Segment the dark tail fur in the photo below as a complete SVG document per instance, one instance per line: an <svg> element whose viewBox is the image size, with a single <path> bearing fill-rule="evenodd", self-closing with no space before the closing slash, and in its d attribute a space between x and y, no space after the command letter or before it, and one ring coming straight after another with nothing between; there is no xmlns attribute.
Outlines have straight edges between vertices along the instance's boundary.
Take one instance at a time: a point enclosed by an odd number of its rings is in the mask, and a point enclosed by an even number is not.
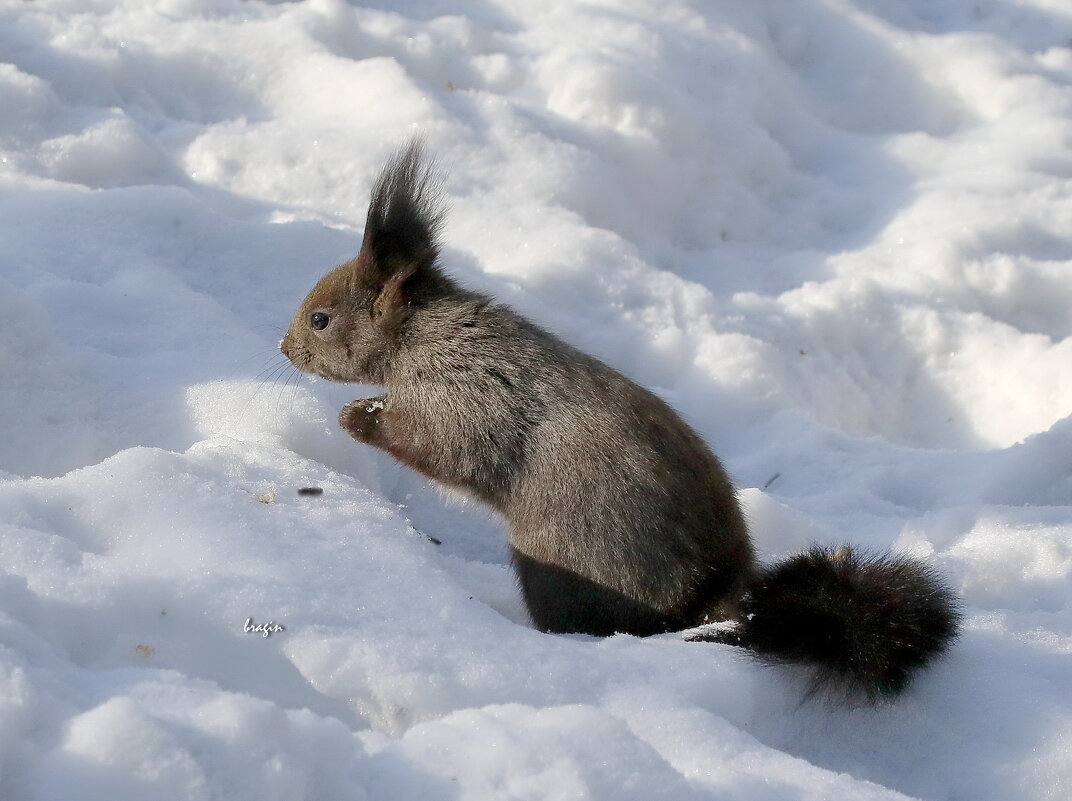
<svg viewBox="0 0 1072 801"><path fill-rule="evenodd" d="M778 663L806 663L815 670L812 690L830 689L875 700L897 694L906 687L914 674L947 650L957 636L960 614L955 596L931 566L904 555L861 555L847 547L835 550L816 546L777 565L762 569L742 603L740 619L732 629L690 635L690 639L722 642L744 647L763 660Z"/></svg>

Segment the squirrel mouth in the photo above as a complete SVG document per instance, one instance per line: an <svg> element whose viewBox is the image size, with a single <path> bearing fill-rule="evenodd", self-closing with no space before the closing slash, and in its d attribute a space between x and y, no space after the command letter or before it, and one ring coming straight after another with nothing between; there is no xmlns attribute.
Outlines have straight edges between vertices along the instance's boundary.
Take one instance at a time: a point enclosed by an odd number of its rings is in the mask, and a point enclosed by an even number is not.
<svg viewBox="0 0 1072 801"><path fill-rule="evenodd" d="M311 365L312 359L303 366L298 366L302 371L333 382L342 383L364 383L351 377L338 374L323 365Z"/></svg>

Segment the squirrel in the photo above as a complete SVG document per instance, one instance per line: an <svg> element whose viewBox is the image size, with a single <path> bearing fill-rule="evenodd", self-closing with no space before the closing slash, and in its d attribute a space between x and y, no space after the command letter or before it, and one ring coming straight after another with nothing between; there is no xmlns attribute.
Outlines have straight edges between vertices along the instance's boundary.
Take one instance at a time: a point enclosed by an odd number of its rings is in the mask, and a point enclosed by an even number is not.
<svg viewBox="0 0 1072 801"><path fill-rule="evenodd" d="M810 665L813 690L829 686L873 701L898 694L917 672L947 650L957 636L960 614L954 593L932 567L914 557L816 546L773 566L758 565L736 493L721 463L698 435L667 403L604 363L580 351L489 296L463 288L440 267L438 236L444 219L434 168L415 139L390 158L374 185L358 256L325 274L301 304L279 346L300 371L339 381L384 386L383 396L352 401L342 409L338 422L355 440L379 448L441 485L460 490L497 511L508 525L511 561L533 625L546 632L644 636L690 629L685 638L743 647L765 662Z"/></svg>

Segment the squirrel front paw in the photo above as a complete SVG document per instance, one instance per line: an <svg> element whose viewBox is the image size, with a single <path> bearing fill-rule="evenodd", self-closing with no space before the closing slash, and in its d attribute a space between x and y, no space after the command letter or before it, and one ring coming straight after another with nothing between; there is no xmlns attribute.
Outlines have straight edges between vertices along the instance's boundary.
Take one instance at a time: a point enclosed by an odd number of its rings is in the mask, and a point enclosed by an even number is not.
<svg viewBox="0 0 1072 801"><path fill-rule="evenodd" d="M385 407L385 397L381 396L376 398L354 400L344 406L339 415L339 424L344 429L355 439L362 442L368 442L374 435L375 430L379 423L379 414Z"/></svg>

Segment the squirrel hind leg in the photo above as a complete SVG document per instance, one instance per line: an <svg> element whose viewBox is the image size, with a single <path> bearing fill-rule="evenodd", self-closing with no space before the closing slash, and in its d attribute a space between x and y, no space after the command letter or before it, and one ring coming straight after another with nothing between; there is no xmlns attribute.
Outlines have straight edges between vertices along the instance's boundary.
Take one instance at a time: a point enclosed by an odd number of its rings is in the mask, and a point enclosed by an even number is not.
<svg viewBox="0 0 1072 801"><path fill-rule="evenodd" d="M542 631L561 633L580 633L598 636L609 636L619 632L645 637L678 629L684 626L678 617L657 609L563 567L538 561L513 548L512 561L526 606L535 626Z"/></svg>

